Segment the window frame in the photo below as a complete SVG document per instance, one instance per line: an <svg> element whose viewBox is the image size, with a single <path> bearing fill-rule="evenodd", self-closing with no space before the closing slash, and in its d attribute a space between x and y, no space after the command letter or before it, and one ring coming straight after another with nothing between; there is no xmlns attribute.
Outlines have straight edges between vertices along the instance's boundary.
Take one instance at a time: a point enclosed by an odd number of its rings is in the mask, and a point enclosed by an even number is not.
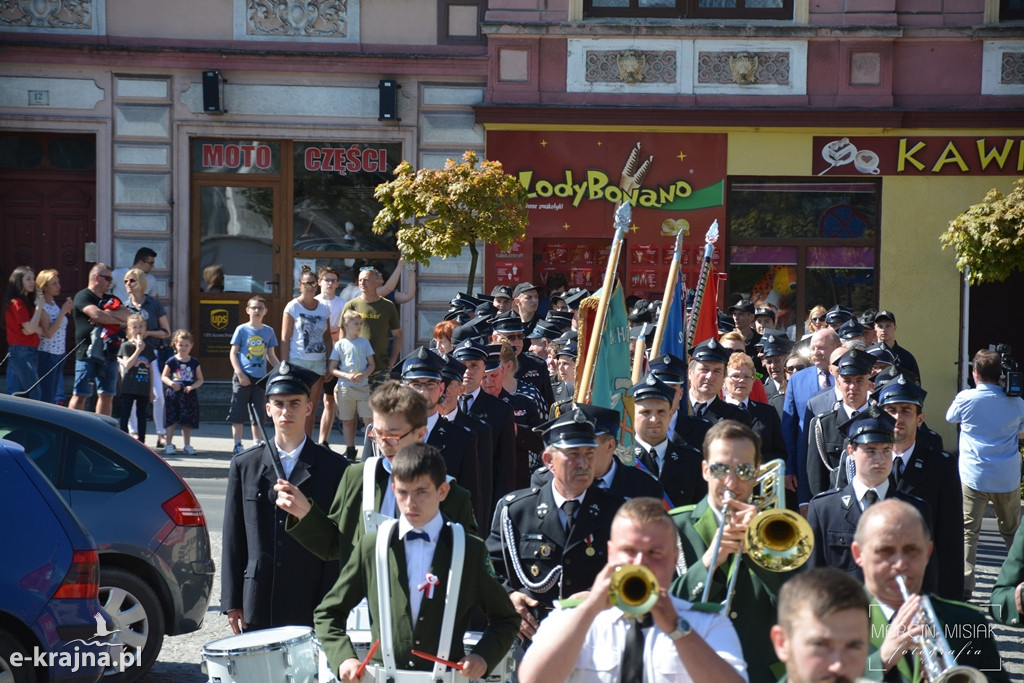
<svg viewBox="0 0 1024 683"><path fill-rule="evenodd" d="M699 0L676 0L676 6L672 8L653 8L643 9L639 7L639 0L629 0L629 7L593 7L593 0L583 0L583 10L584 18L658 18L681 19L715 19L790 20L794 19L794 0L782 0L782 8L745 8L746 0L736 0L737 8L699 8Z"/></svg>

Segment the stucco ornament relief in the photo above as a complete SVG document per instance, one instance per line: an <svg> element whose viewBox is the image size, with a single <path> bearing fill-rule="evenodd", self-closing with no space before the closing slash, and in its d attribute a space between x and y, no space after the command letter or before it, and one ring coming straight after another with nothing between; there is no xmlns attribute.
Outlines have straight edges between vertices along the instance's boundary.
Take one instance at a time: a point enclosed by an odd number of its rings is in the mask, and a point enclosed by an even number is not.
<svg viewBox="0 0 1024 683"><path fill-rule="evenodd" d="M629 84L643 82L645 80L644 71L646 67L646 57L641 51L633 49L629 49L620 51L617 56L617 62L619 73L619 81Z"/></svg>
<svg viewBox="0 0 1024 683"><path fill-rule="evenodd" d="M729 64L733 82L740 85L749 85L757 82L758 58L757 56L747 52L741 52L729 57Z"/></svg>
<svg viewBox="0 0 1024 683"><path fill-rule="evenodd" d="M0 25L31 27L71 29L91 29L93 18L93 0L0 0Z"/></svg>
<svg viewBox="0 0 1024 683"><path fill-rule="evenodd" d="M345 37L347 33L347 0L249 0L246 15L246 32L250 35L336 37Z"/></svg>

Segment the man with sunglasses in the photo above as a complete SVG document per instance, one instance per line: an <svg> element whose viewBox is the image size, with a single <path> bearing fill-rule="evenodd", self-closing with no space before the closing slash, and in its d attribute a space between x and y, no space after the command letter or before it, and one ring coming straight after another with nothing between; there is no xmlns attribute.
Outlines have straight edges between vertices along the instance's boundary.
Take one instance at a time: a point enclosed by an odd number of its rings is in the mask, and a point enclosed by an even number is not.
<svg viewBox="0 0 1024 683"><path fill-rule="evenodd" d="M761 461L761 440L749 426L732 420L723 420L712 426L705 436L703 452L702 475L707 484L708 494L698 503L673 510L671 514L679 532L685 568L671 586L671 594L692 601L701 601L707 582L712 582L708 600L715 603L724 603L731 573L738 570L729 615L740 639L750 681L777 680L782 670L770 639L770 628L777 620L776 605L779 588L799 570L772 572L741 558L745 552L744 539L748 526L757 514L758 508L749 502L754 491ZM723 506L727 506L727 516L718 557L713 559L712 548Z"/></svg>
<svg viewBox="0 0 1024 683"><path fill-rule="evenodd" d="M442 418L439 412L439 403L443 400L445 389L442 373L446 361L422 345L406 357L399 368L393 369L393 374L400 374L402 384L420 394L427 402L426 443L438 449L445 461L447 474L471 493L474 510L482 510L479 495L481 483L478 464L477 437L469 428Z"/></svg>
<svg viewBox="0 0 1024 683"><path fill-rule="evenodd" d="M148 289L153 297L157 289L154 276L149 275L154 268L158 253L148 247L141 247L135 254L132 266L119 268L112 272L113 282L112 293L123 301L127 301L129 295L124 282L127 272L132 269L142 270L146 274L148 281Z"/></svg>
<svg viewBox="0 0 1024 683"><path fill-rule="evenodd" d="M109 293L114 279L109 266L104 263L96 263L89 272L88 286L74 295L73 319L75 326L76 353L75 358L75 377L72 396L69 402L69 408L84 410L89 397L96 393L95 414L111 415L113 397L117 390L118 366L116 355L100 350L98 356L90 356L90 349L93 345L88 341L97 326L115 329L124 325L129 313L120 300Z"/></svg>
<svg viewBox="0 0 1024 683"><path fill-rule="evenodd" d="M363 319L364 324L361 336L369 340L374 351L375 371L370 378L371 389L375 388L387 379L390 369L397 363L402 347L402 333L397 307L389 300L380 296L378 289L382 283L382 276L374 267L365 267L360 269L357 280L361 294L345 303L343 312L351 309L357 311Z"/></svg>
<svg viewBox="0 0 1024 683"><path fill-rule="evenodd" d="M275 489L278 493L277 505L289 513L284 529L309 550L326 561L347 557L363 536L375 530L381 521L398 517L391 473L391 459L407 445L424 441L427 433L427 401L416 391L391 379L376 389L369 399L373 420L368 436L374 447L374 455L350 467L345 471L328 511L310 502L298 489L288 482L279 482ZM448 495L441 505L441 511L450 519L463 525L469 533L478 534L469 492L463 487L452 481ZM363 491L368 488L374 492L374 501L364 500Z"/></svg>

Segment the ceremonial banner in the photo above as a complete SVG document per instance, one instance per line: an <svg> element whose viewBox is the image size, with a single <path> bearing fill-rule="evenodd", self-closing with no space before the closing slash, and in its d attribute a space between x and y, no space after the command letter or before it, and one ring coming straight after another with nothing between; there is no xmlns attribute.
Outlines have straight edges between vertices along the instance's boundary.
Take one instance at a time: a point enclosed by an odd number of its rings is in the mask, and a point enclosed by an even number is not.
<svg viewBox="0 0 1024 683"><path fill-rule="evenodd" d="M631 445L633 432L632 418L633 412L633 402L628 393L631 386L629 347L630 343L629 326L621 285L617 282L609 300L607 320L599 352L595 361L590 396L586 403L616 410L622 414L620 437L620 444ZM578 358L585 358L596 311L601 294L600 290L582 301L579 310L578 347ZM580 382L583 364L577 364L576 383Z"/></svg>

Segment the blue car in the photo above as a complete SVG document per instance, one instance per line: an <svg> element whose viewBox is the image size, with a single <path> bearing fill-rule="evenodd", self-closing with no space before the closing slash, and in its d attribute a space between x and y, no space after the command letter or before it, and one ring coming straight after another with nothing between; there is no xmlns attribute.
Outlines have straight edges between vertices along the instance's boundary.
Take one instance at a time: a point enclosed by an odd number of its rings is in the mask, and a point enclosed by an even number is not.
<svg viewBox="0 0 1024 683"><path fill-rule="evenodd" d="M132 651L141 653L141 664L108 670L104 683L127 683L140 679L157 659L165 635L187 634L200 628L209 603L215 571L205 517L195 495L173 469L157 454L119 429L112 419L22 398L0 395L0 437L19 443L29 457L47 477L95 539L100 561L100 602L118 630L116 640Z"/></svg>
<svg viewBox="0 0 1024 683"><path fill-rule="evenodd" d="M5 550L0 566L0 680L20 683L41 680L56 683L93 683L101 678L112 655L109 622L98 601L99 581L99 560L95 543L48 480L28 458L18 444L0 439L0 480L4 485L4 493L0 498L0 544Z"/></svg>

